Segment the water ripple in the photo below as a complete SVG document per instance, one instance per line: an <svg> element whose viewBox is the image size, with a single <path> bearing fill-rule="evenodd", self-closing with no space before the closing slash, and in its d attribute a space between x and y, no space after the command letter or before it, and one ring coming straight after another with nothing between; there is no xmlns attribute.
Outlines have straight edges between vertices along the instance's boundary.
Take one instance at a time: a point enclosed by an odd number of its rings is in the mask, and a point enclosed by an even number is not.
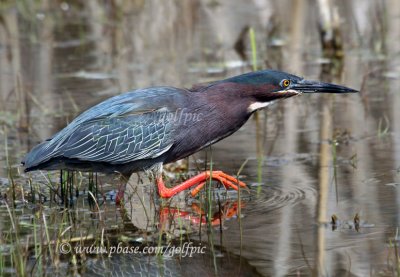
<svg viewBox="0 0 400 277"><path fill-rule="evenodd" d="M254 208L263 212L275 210L287 206L292 206L297 204L305 200L311 203L316 203L317 199L317 192L314 187L307 185L299 186L298 184L294 184L291 186L286 187L276 186L263 186L260 197L256 197L254 204ZM254 191L255 196L257 188L255 186Z"/></svg>

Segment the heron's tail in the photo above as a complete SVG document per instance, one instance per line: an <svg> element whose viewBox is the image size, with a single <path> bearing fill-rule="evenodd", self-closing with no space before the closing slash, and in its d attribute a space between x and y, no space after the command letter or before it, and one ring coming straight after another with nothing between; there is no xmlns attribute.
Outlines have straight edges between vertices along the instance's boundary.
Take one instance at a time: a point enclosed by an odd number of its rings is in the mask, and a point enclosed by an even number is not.
<svg viewBox="0 0 400 277"><path fill-rule="evenodd" d="M24 171L27 172L35 170L42 169L44 164L52 158L53 158L55 154L52 146L54 146L49 142L51 141L44 141L38 145L33 148L24 158L21 163L24 165L25 169Z"/></svg>

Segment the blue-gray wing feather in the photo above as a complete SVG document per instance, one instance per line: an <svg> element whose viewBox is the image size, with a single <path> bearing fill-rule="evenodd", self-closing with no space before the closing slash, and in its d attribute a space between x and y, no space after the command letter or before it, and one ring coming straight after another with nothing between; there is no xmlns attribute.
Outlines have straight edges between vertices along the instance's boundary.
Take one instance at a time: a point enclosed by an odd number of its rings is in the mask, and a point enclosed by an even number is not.
<svg viewBox="0 0 400 277"><path fill-rule="evenodd" d="M170 87L154 87L130 92L113 97L102 102L86 111L73 120L70 124L50 139L36 146L27 155L23 161L27 169L35 167L53 158L61 157L79 159L83 161L106 162L116 164L158 157L170 149L174 142L174 125L169 122L158 120L157 111L165 111L166 107L174 109L175 101L179 101L186 96L187 91Z"/></svg>
<svg viewBox="0 0 400 277"><path fill-rule="evenodd" d="M102 162L106 162L115 164L131 162L136 160L154 158L159 156L168 150L172 145L172 127L171 123L154 120L154 115L150 113L145 114L121 117L108 118L84 124L74 132L74 136L70 137L63 146L64 150L61 154L63 157L74 158L87 161Z"/></svg>

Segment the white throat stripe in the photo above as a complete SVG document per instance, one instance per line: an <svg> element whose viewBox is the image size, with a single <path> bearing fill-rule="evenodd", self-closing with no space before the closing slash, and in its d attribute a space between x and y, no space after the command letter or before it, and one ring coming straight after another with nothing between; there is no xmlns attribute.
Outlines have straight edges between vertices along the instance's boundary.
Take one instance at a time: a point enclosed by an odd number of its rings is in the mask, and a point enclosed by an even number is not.
<svg viewBox="0 0 400 277"><path fill-rule="evenodd" d="M254 103L250 104L247 110L251 113L259 109L264 108L271 104L271 102L252 102Z"/></svg>

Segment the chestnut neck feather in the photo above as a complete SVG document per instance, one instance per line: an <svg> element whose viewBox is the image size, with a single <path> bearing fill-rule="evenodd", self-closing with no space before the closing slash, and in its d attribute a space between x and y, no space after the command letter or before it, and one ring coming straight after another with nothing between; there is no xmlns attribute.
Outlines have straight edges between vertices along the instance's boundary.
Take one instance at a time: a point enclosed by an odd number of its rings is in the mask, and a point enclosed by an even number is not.
<svg viewBox="0 0 400 277"><path fill-rule="evenodd" d="M225 104L231 104L239 102L245 103L247 108L251 103L260 102L270 102L278 99L288 97L281 93L276 93L280 88L273 85L264 83L262 84L240 83L232 82L221 82L219 83L213 84L207 87L203 87L199 91L207 94L210 99L214 99L214 101L218 101L221 105Z"/></svg>

